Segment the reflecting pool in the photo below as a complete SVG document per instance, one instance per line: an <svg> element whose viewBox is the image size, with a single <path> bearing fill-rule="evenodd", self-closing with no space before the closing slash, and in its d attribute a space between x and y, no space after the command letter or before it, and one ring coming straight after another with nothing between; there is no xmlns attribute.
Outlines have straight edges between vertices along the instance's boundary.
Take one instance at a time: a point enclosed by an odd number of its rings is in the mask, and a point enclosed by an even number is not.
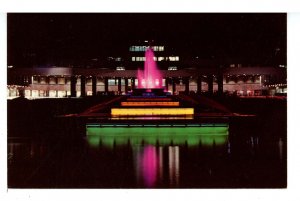
<svg viewBox="0 0 300 201"><path fill-rule="evenodd" d="M78 138L68 137L50 137L41 139L33 137L8 138L8 187L13 188L270 188L286 186L286 138L273 134L279 131L263 130L261 126L251 130L238 128L247 128L247 122L242 126L239 122L237 130L224 125L214 126L192 125L186 126L177 124L170 128L169 125L137 125L133 127L122 125L90 125L86 127L86 136Z"/></svg>

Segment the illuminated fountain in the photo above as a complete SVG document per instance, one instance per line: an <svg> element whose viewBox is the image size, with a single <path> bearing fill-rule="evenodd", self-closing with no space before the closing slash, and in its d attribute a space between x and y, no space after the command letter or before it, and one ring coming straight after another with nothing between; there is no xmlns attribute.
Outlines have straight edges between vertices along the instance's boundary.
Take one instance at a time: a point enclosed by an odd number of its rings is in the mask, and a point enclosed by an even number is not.
<svg viewBox="0 0 300 201"><path fill-rule="evenodd" d="M162 88L162 76L160 72L157 67L156 62L154 59L154 53L152 49L150 48L148 48L145 53L144 71L138 69L138 76L137 74L138 80L138 88L151 89L158 89Z"/></svg>
<svg viewBox="0 0 300 201"><path fill-rule="evenodd" d="M117 150L120 148L129 146L132 150L137 184L143 187L152 188L167 178L170 182L170 186L177 187L179 183L180 148L185 147L221 147L226 146L228 139L228 133L229 127L227 123L215 122L214 123L200 122L194 112L195 108L174 96L167 93L163 87L162 76L156 65L154 58L153 50L150 47L145 54L146 58L144 68L144 70L138 70L137 74L138 80L138 87L129 94L112 101L111 107L106 104L95 106L88 110L85 114L88 118L85 129L87 137L87 141L91 149L96 150L103 146L106 150L112 149ZM101 114L99 107L106 111L110 110L110 114ZM168 168L169 175L164 173L164 166ZM92 119L94 113L96 119ZM167 158L164 152L168 152Z"/></svg>

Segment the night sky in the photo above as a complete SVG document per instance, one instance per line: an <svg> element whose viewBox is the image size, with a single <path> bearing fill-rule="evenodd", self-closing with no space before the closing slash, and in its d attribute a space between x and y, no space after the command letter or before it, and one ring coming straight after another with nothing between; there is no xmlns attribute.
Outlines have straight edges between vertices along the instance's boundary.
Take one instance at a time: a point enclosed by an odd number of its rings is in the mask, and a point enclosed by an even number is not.
<svg viewBox="0 0 300 201"><path fill-rule="evenodd" d="M138 40L152 39L172 50L176 54L182 57L190 58L194 57L216 59L221 62L229 59L246 64L266 66L271 65L286 64L286 14L217 14L185 13L180 14L170 13L166 14L158 13L123 14L117 13L62 14L56 13L50 14L18 14L10 13L7 18L8 52L8 64L17 67L39 67L55 65L72 65L84 60L90 60L94 58L104 59L108 56L123 56L128 53L130 45L135 45Z"/></svg>

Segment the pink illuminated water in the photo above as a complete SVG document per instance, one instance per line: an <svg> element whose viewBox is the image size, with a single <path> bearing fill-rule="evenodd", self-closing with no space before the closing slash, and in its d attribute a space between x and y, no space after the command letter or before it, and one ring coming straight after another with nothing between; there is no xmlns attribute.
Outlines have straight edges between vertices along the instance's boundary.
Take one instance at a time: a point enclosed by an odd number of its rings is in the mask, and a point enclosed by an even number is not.
<svg viewBox="0 0 300 201"><path fill-rule="evenodd" d="M137 76L138 78L138 88L145 88L149 89L158 88L162 88L162 76L160 72L157 67L156 61L154 59L154 53L152 49L150 48L148 48L145 53L145 59L146 57L144 64L144 71L139 69L138 70Z"/></svg>
<svg viewBox="0 0 300 201"><path fill-rule="evenodd" d="M145 185L148 187L153 187L155 184L157 177L157 161L156 150L154 146L148 146L146 147L145 147L142 160L143 167L142 172L143 170L143 174Z"/></svg>

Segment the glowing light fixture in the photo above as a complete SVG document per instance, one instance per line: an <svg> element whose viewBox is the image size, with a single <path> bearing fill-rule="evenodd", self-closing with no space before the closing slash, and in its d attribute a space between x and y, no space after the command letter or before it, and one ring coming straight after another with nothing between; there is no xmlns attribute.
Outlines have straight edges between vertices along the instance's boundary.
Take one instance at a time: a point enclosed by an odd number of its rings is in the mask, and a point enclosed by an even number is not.
<svg viewBox="0 0 300 201"><path fill-rule="evenodd" d="M128 98L127 101L137 101L141 102L148 101L158 101L156 102L161 101L170 101L173 99L169 98L155 98L157 97L149 98L144 98L141 97L137 98Z"/></svg>
<svg viewBox="0 0 300 201"><path fill-rule="evenodd" d="M121 106L179 106L179 102L121 102Z"/></svg>
<svg viewBox="0 0 300 201"><path fill-rule="evenodd" d="M140 115L151 116L170 115L193 115L194 113L194 108L112 108L111 111L111 115L114 116L142 116Z"/></svg>
<svg viewBox="0 0 300 201"><path fill-rule="evenodd" d="M114 144L118 146L123 145L127 145L129 141L131 145L140 144L143 142L146 144L155 145L158 143L161 145L168 145L172 144L177 145L182 145L186 143L190 146L199 146L200 143L203 146L219 146L223 145L227 142L228 136L228 125L223 127L97 127L86 127L88 142L91 147L98 147L100 143L105 146L113 148Z"/></svg>

